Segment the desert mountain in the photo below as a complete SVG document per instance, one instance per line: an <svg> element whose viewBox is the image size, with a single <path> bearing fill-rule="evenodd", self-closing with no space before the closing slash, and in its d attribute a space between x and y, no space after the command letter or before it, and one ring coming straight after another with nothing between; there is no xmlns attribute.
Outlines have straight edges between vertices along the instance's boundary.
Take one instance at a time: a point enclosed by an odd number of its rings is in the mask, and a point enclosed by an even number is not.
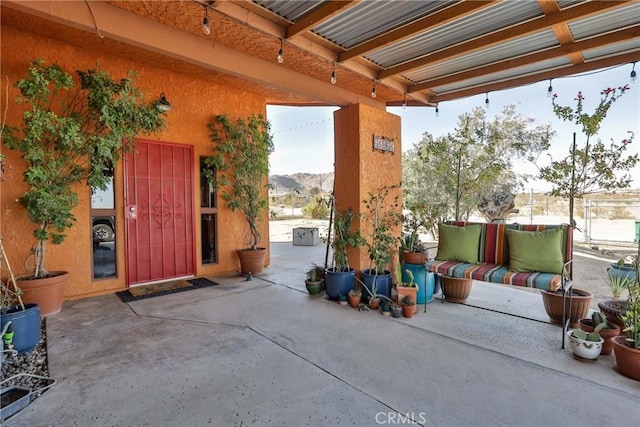
<svg viewBox="0 0 640 427"><path fill-rule="evenodd" d="M270 191L271 194L285 194L296 190L302 194L308 193L314 187L320 188L323 192L328 193L333 190L334 177L334 173L329 173L318 174L302 173L298 173L290 175L269 175L269 184L273 187Z"/></svg>

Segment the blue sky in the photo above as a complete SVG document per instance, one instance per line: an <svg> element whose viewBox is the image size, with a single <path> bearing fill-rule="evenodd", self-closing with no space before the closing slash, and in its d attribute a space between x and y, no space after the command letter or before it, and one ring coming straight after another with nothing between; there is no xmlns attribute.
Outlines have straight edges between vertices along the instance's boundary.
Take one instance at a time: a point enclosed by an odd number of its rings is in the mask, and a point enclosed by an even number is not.
<svg viewBox="0 0 640 427"><path fill-rule="evenodd" d="M267 113L274 137L275 151L270 157L271 174L291 174L299 172L316 173L332 172L334 151L333 130L333 107L296 107L268 106ZM630 84L630 90L614 103L602 125L599 137L606 142L612 138L618 142L627 137L627 131L635 131L635 139L629 153L638 153L640 145L640 81L630 82L631 63L613 68L580 75L554 79L552 85L559 104L575 107L574 99L580 90L585 97L585 112L591 114L600 99L600 91L607 87L616 87ZM556 158L568 152L574 130L577 134L578 146L582 141L579 127L560 120L553 114L551 100L547 95L549 80L521 87L489 93L490 104L486 117L491 118L500 113L504 106L515 103L519 114L533 117L541 124L550 123L557 134L552 141L551 154ZM402 124L402 147L404 152L421 140L424 132L439 136L454 131L459 116L479 106L485 107L485 94L441 103L439 117L435 116L435 109L430 107L390 107L386 111L400 116ZM640 166L634 170L634 188L640 187ZM546 183L532 182L527 186L546 191ZM522 164L519 169L529 173L535 173L535 166Z"/></svg>

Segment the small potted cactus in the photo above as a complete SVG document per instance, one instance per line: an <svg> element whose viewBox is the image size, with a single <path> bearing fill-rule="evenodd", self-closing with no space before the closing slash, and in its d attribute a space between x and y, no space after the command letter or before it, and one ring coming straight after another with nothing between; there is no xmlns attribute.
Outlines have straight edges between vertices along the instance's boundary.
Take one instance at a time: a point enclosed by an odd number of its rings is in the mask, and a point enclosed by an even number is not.
<svg viewBox="0 0 640 427"><path fill-rule="evenodd" d="M397 318L398 318L402 317L403 313L402 305L398 303L395 302L391 304L391 307L392 317Z"/></svg>
<svg viewBox="0 0 640 427"><path fill-rule="evenodd" d="M403 301L403 305L402 308L404 317L409 318L410 318L414 315L415 300L414 298L410 296L406 296Z"/></svg>
<svg viewBox="0 0 640 427"><path fill-rule="evenodd" d="M592 332L586 332L580 329L574 329L567 332L570 340L570 345L575 357L586 359L596 359L601 353L604 341L599 332L608 325L605 321L597 324Z"/></svg>
<svg viewBox="0 0 640 427"><path fill-rule="evenodd" d="M358 308L360 304L362 293L359 289L353 289L348 292L348 297L349 305L354 308Z"/></svg>
<svg viewBox="0 0 640 427"><path fill-rule="evenodd" d="M323 279L318 276L318 270L315 266L306 272L306 277L305 284L308 291L310 295L318 295L322 290L323 283Z"/></svg>
<svg viewBox="0 0 640 427"><path fill-rule="evenodd" d="M599 332L600 336L604 339L601 355L610 355L613 350L612 338L620 335L621 331L618 325L607 321L607 317L603 313L598 311L592 314L591 318L579 319L579 325L580 329L588 333L594 331L596 325L603 323L607 324Z"/></svg>

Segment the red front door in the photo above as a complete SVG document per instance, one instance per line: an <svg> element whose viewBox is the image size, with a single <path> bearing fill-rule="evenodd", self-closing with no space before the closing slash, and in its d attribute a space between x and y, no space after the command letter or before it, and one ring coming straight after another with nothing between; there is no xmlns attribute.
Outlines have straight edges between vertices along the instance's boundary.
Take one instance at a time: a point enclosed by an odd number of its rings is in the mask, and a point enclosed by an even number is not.
<svg viewBox="0 0 640 427"><path fill-rule="evenodd" d="M125 205L127 276L127 283L131 285L193 275L195 270L194 263L193 162L193 148L189 146L167 144L140 140L137 144L137 151L128 155L125 160Z"/></svg>

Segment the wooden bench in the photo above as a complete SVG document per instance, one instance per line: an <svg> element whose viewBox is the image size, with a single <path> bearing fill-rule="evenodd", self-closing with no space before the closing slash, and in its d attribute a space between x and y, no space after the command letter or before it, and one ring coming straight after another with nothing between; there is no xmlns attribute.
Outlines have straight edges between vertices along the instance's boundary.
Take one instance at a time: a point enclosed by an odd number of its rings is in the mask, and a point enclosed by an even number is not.
<svg viewBox="0 0 640 427"><path fill-rule="evenodd" d="M428 261L425 266L426 270L441 276L453 277L554 291L561 291L564 299L569 294L569 313L571 309L571 270L573 250L573 228L567 225L535 225L449 221L439 225L438 252L434 260ZM563 333L562 348L564 348L564 331L568 329L569 321L563 311Z"/></svg>

